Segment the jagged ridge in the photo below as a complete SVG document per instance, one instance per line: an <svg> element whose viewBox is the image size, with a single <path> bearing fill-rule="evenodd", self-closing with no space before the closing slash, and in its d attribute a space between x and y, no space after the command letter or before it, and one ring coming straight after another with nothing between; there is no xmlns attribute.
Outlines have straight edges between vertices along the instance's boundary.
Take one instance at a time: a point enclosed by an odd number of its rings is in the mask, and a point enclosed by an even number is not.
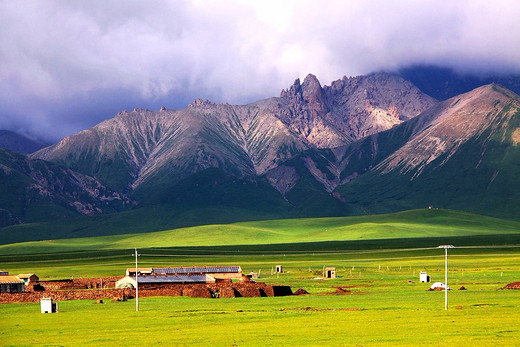
<svg viewBox="0 0 520 347"><path fill-rule="evenodd" d="M298 80L278 98L272 98L243 106L213 103L208 101L197 100L185 109L177 111L162 109L156 112L138 109L131 112L123 112L93 128L69 137L55 145L35 153L33 157L57 162L94 177L114 188L125 192L136 191L142 196L146 190L155 185L172 185L191 174L210 168L219 168L231 175L241 177L261 175L297 154L308 149L336 147L350 143L354 139L387 129L413 116L436 102L420 92L413 85L394 75L381 73L365 77L346 78L333 83L331 87L322 88L315 76L309 75L301 86Z"/></svg>

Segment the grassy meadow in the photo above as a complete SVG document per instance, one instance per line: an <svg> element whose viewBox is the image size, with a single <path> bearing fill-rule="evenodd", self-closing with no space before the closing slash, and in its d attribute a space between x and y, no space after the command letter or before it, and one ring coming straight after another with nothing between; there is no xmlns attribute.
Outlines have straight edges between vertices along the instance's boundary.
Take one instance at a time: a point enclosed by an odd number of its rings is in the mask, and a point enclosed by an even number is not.
<svg viewBox="0 0 520 347"><path fill-rule="evenodd" d="M21 243L0 247L0 269L13 273L34 272L43 279L75 277L122 276L126 267L134 266L133 247L140 248L139 266L196 265L241 265L245 273L258 272L263 283L290 285L294 291L302 287L310 295L266 298L205 299L181 297L141 298L139 312L135 312L135 300L97 304L90 300L60 302L60 313L41 315L38 303L0 304L0 345L119 345L131 343L147 345L296 345L300 346L329 345L411 345L441 343L460 345L518 345L520 340L520 291L500 289L509 283L520 280L520 230L517 223L449 211L422 210L355 220L342 218L240 223L230 225L230 233L236 237L225 238L223 225L204 234L198 228L200 246L188 238L196 236L189 229L164 231L173 235L159 244L159 235L127 235L102 247L99 239L79 239L55 240L56 248L46 248L48 243ZM427 290L430 284L419 282L419 271L427 271L434 281L444 281L444 251L436 246L450 242L458 247L449 251L449 310L444 311L444 292ZM322 276L323 266L336 266L338 278L325 280ZM238 236L241 227L252 228L248 244ZM274 266L280 264L285 268L282 274L273 273ZM351 291L344 294L335 294L338 287ZM462 285L468 290L458 290Z"/></svg>
<svg viewBox="0 0 520 347"><path fill-rule="evenodd" d="M348 241L363 245L363 241L373 244L367 248L384 247L386 243L394 244L392 240L398 240L395 249L407 239L413 240L409 245L414 246L422 239L453 239L459 237L465 239L469 236L474 240L479 239L482 244L494 243L501 240L495 235L507 235L504 242L508 243L512 238L520 238L520 222L500 219L451 210L424 209L407 211L397 213L367 216L294 219L271 220L196 226L155 232L79 238L67 238L0 245L0 255L47 253L79 251L106 250L161 247L201 247L261 245ZM378 240L375 244L371 240Z"/></svg>

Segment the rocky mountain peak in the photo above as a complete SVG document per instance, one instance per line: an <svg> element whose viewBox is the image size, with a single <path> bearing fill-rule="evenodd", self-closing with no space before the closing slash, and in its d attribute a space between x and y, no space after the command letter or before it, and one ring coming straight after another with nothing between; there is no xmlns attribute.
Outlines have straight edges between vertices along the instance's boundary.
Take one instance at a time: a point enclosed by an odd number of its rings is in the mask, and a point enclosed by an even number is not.
<svg viewBox="0 0 520 347"><path fill-rule="evenodd" d="M191 175L210 168L217 168L235 177L250 177L261 174L276 167L301 152L315 148L336 148L350 143L355 139L388 129L401 122L400 114L415 116L434 103L433 99L424 96L401 78L390 76L344 78L333 83L333 87L322 86L316 76L309 74L302 82L298 79L277 98L265 99L249 105L217 104L208 100L196 99L186 109L151 111L137 108L131 112L121 112L117 116L90 129L72 136L58 144L36 153L31 157L58 162L86 175L94 177L109 187L120 191L144 196L148 187L154 186L158 182L172 185Z"/></svg>
<svg viewBox="0 0 520 347"><path fill-rule="evenodd" d="M283 89L281 92L280 97L282 98L286 98L295 97L295 96L300 94L301 90L301 85L299 77L298 79L296 79L291 87L287 89Z"/></svg>
<svg viewBox="0 0 520 347"><path fill-rule="evenodd" d="M331 86L322 86L315 75L309 74L301 84L298 78L290 88L283 90L279 99L275 106L270 109L281 121L302 137L311 145L321 148L327 148L337 147L390 128L416 116L438 102L436 100L422 93L411 83L396 75L385 73L378 73L366 76L348 77L332 82Z"/></svg>
<svg viewBox="0 0 520 347"><path fill-rule="evenodd" d="M215 103L209 100L205 100L198 98L188 105L188 108L197 107L212 107L216 105Z"/></svg>
<svg viewBox="0 0 520 347"><path fill-rule="evenodd" d="M326 111L326 107L324 103L324 99L323 90L316 76L309 74L305 79L301 87L302 93L303 101L307 103L311 109L317 112L321 112Z"/></svg>
<svg viewBox="0 0 520 347"><path fill-rule="evenodd" d="M322 92L322 88L320 83L316 76L312 74L308 74L304 81L302 85L302 92L304 95L308 95L317 94Z"/></svg>
<svg viewBox="0 0 520 347"><path fill-rule="evenodd" d="M323 96L323 90L319 81L316 76L312 74L308 74L301 85L300 79L296 79L291 87L287 89L282 90L280 97L285 98L295 98L300 99L304 101L309 104L312 104L318 102L322 102Z"/></svg>

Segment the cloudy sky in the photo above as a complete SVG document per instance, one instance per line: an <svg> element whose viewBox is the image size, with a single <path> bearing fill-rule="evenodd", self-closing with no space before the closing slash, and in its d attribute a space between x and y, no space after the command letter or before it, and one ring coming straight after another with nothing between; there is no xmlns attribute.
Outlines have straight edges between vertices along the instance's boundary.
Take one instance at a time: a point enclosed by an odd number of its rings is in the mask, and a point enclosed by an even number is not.
<svg viewBox="0 0 520 347"><path fill-rule="evenodd" d="M161 105L174 109L183 108L196 97L238 104L278 95L296 79L313 72L324 85L345 75L353 76L385 69L389 70L410 64L432 64L448 66L464 71L505 72L520 73L520 1L443 0L343 1L226 1L150 1L70 0L22 1L0 0L0 128L54 141L94 125L124 109L142 108L159 109Z"/></svg>

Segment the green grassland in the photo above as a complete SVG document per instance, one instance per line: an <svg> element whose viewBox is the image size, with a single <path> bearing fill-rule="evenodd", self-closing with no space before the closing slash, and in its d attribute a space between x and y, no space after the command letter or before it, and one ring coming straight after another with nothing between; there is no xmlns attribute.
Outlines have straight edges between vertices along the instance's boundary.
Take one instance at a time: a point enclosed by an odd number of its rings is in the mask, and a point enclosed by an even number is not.
<svg viewBox="0 0 520 347"><path fill-rule="evenodd" d="M422 239L430 242L433 237L439 242L459 237L470 246L472 241L485 244L500 242L502 238L496 235L508 235L503 242L520 238L520 222L504 220L451 210L424 209L388 214L368 216L294 219L260 221L190 227L156 232L95 237L51 240L9 244L0 246L0 256L6 254L48 253L93 250L169 247L204 246L211 247L227 245L262 245L328 242L336 242L332 247L337 247L339 241L356 241L350 245L361 247L384 247L386 242L400 249L399 244L414 246ZM310 250L320 245L309 245ZM371 240L379 240L370 246Z"/></svg>
<svg viewBox="0 0 520 347"><path fill-rule="evenodd" d="M218 299L171 297L141 298L139 312L135 312L135 300L97 304L90 300L60 302L60 313L41 315L38 303L0 304L0 345L120 345L130 343L148 345L289 345L307 346L324 345L410 345L442 343L460 345L516 345L520 339L520 291L500 289L509 283L520 280L520 223L446 210L417 210L388 215L358 217L264 221L179 229L155 233L12 244L0 247L0 268L13 274L34 272L44 279L78 277L123 276L126 268L134 266L133 247L139 248L139 266L241 265L245 274L253 271L260 274L259 281L306 289L310 295L285 297ZM419 271L427 271L434 281L444 281L444 251L436 246L450 242L458 247L449 251L449 310L444 311L444 292L427 291L429 284L419 282ZM322 278L323 266L336 266L339 278L327 280ZM273 274L273 266L283 264L284 274ZM335 295L338 286L350 290L351 294ZM467 290L458 290L463 285Z"/></svg>
<svg viewBox="0 0 520 347"><path fill-rule="evenodd" d="M163 249L163 257L144 253L140 260L143 266L175 264L241 264L245 272L260 270L260 280L267 283L291 285L293 289L304 288L312 294L303 296L266 298L205 299L180 297L141 298L139 312L135 312L135 301L113 302L109 299L102 305L90 300L60 302L60 313L41 315L38 303L0 304L0 345L121 345L129 342L141 344L223 345L385 345L394 344L405 345L430 344L440 342L459 345L516 345L520 336L519 291L499 289L505 285L520 278L520 253L516 246L490 249L456 248L450 251L449 310L444 311L444 292L427 292L429 284L418 282L419 271L426 269L434 281L444 281L444 250L435 249L328 252L314 253L272 253L268 255L247 254L189 255L175 254L167 257L168 249ZM8 270L47 270L47 277L54 273L91 276L124 272L124 267L132 265L132 255L128 254L122 258L73 261L4 263ZM337 267L339 277L331 280L319 279L324 265ZM277 275L270 273L275 264L284 265L284 273ZM351 290L352 294L334 295L337 286ZM456 290L464 284L466 291Z"/></svg>

